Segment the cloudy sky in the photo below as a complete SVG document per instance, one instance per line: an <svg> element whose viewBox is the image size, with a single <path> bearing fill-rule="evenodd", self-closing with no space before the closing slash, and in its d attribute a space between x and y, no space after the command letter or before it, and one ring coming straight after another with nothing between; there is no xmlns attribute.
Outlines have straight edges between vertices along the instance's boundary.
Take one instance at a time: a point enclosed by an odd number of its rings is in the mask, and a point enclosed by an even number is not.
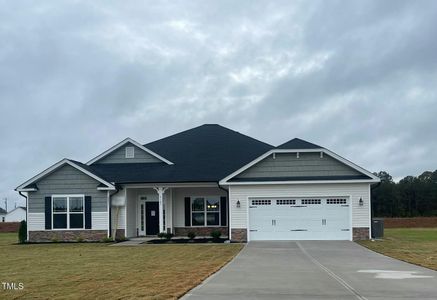
<svg viewBox="0 0 437 300"><path fill-rule="evenodd" d="M145 143L205 123L216 123L276 145L296 136L324 146L372 171L387 170L396 178L437 169L437 1L274 1L120 1L116 2L104 1L0 1L0 146L0 200L7 197L11 206L21 198L13 190L16 186L64 157L86 161L128 136Z"/></svg>

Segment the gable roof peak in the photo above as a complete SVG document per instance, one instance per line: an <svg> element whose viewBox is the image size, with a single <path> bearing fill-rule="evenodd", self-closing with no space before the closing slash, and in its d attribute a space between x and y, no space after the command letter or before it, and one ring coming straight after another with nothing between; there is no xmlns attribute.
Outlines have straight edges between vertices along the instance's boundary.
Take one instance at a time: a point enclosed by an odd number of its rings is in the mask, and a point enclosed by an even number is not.
<svg viewBox="0 0 437 300"><path fill-rule="evenodd" d="M322 149L324 148L320 146L309 142L299 138L294 138L276 147L278 149Z"/></svg>

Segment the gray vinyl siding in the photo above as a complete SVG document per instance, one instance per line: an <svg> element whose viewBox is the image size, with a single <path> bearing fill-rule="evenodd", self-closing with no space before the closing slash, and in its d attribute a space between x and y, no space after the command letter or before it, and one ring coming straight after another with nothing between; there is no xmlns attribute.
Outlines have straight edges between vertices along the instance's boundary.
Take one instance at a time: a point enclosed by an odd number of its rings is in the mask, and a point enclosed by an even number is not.
<svg viewBox="0 0 437 300"><path fill-rule="evenodd" d="M106 156L95 162L96 163L155 163L162 162L161 160L139 148L131 143L128 143L110 153ZM125 147L134 147L134 158L125 158Z"/></svg>
<svg viewBox="0 0 437 300"><path fill-rule="evenodd" d="M101 183L69 165L65 165L57 170L36 182L39 190L35 192L29 192L28 207L28 213L44 213L45 197L54 195L55 194L81 194L92 197L92 212L107 212L107 191L98 191L97 186Z"/></svg>
<svg viewBox="0 0 437 300"><path fill-rule="evenodd" d="M264 159L237 176L235 178L250 178L273 177L295 177L318 176L338 176L361 175L361 173L324 153L322 159L319 152L316 153L299 153L299 157L298 159L296 153L277 153L274 160L273 155L272 155Z"/></svg>

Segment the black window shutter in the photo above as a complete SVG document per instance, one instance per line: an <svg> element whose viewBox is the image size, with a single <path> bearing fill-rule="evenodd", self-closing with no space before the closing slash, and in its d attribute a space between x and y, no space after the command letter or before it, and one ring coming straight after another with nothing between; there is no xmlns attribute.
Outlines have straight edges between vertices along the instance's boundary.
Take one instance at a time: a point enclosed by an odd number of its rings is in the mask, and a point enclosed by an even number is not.
<svg viewBox="0 0 437 300"><path fill-rule="evenodd" d="M185 226L191 226L191 207L190 209L191 204L190 197L185 197Z"/></svg>
<svg viewBox="0 0 437 300"><path fill-rule="evenodd" d="M48 230L52 229L52 223L51 219L52 209L52 198L50 197L45 197L45 229L49 229Z"/></svg>
<svg viewBox="0 0 437 300"><path fill-rule="evenodd" d="M221 219L221 226L226 226L227 224L227 198L223 196L224 197L220 197L220 201Z"/></svg>
<svg viewBox="0 0 437 300"><path fill-rule="evenodd" d="M85 196L85 229L91 229L92 227L92 215L91 200L91 196Z"/></svg>

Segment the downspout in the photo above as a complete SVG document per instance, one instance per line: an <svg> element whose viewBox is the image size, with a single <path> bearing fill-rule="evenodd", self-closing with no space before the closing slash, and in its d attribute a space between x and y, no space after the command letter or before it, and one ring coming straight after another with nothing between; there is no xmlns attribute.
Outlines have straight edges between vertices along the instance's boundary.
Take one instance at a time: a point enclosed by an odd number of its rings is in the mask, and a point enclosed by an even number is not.
<svg viewBox="0 0 437 300"><path fill-rule="evenodd" d="M116 186L115 185L116 189L115 192L109 195L109 228L112 229L112 196L118 193L121 190ZM118 212L117 210L117 215L116 224L115 231L118 226ZM113 235L112 234L112 230L108 230L110 231L110 236L113 236L115 238L115 234ZM116 233L116 231L114 232Z"/></svg>
<svg viewBox="0 0 437 300"><path fill-rule="evenodd" d="M217 182L217 187L225 191L227 195L228 204L227 207L227 219L228 233L228 237L230 240L231 236L230 217L230 204L231 206L229 195L229 190L224 188Z"/></svg>
<svg viewBox="0 0 437 300"><path fill-rule="evenodd" d="M21 191L19 191L19 195L25 198L26 200L26 239L28 242L29 238L29 232L27 224L28 220L28 196L24 195Z"/></svg>

